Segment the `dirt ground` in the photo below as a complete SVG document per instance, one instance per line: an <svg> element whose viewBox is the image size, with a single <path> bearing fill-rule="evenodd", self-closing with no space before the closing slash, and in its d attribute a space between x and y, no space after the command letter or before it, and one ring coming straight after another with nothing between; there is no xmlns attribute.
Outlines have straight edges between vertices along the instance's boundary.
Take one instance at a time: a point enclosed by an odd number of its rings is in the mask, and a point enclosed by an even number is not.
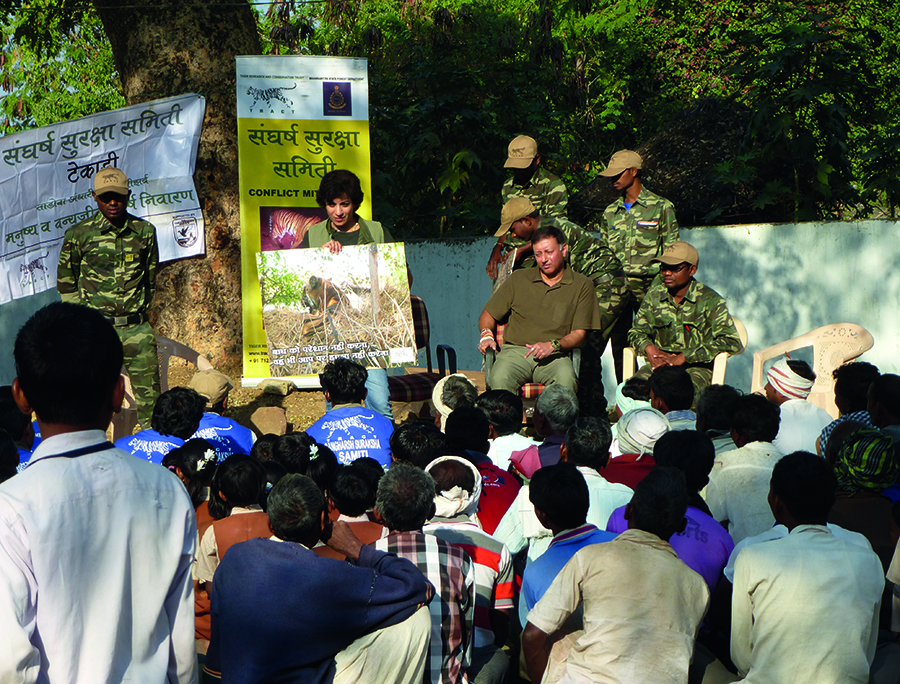
<svg viewBox="0 0 900 684"><path fill-rule="evenodd" d="M303 431L325 413L325 401L321 390L295 390L286 396L269 394L254 388L240 388L238 377L232 377L236 386L229 394L229 401L227 415L242 425L251 426L250 418L253 412L260 407L277 406L285 410L289 431ZM169 368L169 387L188 386L196 370L193 366L180 364L174 359Z"/></svg>
<svg viewBox="0 0 900 684"><path fill-rule="evenodd" d="M240 374L224 370L235 383L235 387L229 394L227 416L252 429L251 416L258 408L273 406L282 407L285 411L288 431L302 431L309 427L325 413L325 402L323 392L318 389L294 389L286 396L267 393L255 388L243 388L239 386ZM420 403L406 404L393 402L392 406L395 423L402 423L420 420L431 420L433 409L429 402L424 405ZM168 374L169 387L188 386L197 368L174 356L170 362ZM466 373L471 375L479 391L483 391L483 373Z"/></svg>

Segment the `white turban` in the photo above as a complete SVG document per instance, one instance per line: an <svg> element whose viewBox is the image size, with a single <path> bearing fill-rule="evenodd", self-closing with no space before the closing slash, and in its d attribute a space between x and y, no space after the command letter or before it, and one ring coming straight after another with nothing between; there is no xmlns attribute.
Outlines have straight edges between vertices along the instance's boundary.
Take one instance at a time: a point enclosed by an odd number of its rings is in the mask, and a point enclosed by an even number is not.
<svg viewBox="0 0 900 684"><path fill-rule="evenodd" d="M670 430L669 422L662 413L652 408L638 408L623 415L617 423L617 437L621 453L642 455L652 453L656 442L659 438Z"/></svg>
<svg viewBox="0 0 900 684"><path fill-rule="evenodd" d="M427 465L425 471L430 472L435 465L445 461L455 461L464 465L473 473L475 482L474 491L468 492L457 485L448 491L438 492L434 498L436 509L435 516L445 518L453 518L459 515L465 515L476 520L476 516L483 485L483 479L481 474L471 462L463 458L455 456L441 456Z"/></svg>
<svg viewBox="0 0 900 684"><path fill-rule="evenodd" d="M814 381L802 377L793 371L788 365L788 359L782 358L767 371L767 381L781 394L792 399L806 399L811 392Z"/></svg>
<svg viewBox="0 0 900 684"><path fill-rule="evenodd" d="M650 402L628 397L623 394L623 390L626 380L621 383L619 383L616 389L616 404L623 415L628 412L638 408L646 407L650 408Z"/></svg>
<svg viewBox="0 0 900 684"><path fill-rule="evenodd" d="M444 386L449 378L453 377L457 377L461 378L475 388L474 384L462 373L458 373L445 376L438 381L433 389L432 396L432 402L440 416L440 430L445 431L446 421L452 411L452 409L443 402L443 394Z"/></svg>

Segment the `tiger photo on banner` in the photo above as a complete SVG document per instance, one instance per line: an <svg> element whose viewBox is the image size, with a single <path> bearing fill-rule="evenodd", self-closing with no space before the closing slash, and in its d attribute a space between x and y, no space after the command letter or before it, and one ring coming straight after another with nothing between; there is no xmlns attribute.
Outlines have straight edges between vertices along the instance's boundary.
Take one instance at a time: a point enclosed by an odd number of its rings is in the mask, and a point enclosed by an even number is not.
<svg viewBox="0 0 900 684"><path fill-rule="evenodd" d="M415 363L414 331L403 243L387 243L344 248L336 255L325 249L304 249L261 252L257 257L263 319L271 377L290 377L318 375L329 361L337 357L350 358L367 367L391 367Z"/></svg>

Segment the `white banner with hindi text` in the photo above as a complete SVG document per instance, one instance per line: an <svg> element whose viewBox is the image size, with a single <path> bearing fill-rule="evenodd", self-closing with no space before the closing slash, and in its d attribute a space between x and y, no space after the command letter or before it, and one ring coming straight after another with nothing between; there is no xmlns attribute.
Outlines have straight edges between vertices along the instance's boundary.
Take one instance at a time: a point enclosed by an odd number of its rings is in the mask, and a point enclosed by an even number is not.
<svg viewBox="0 0 900 684"><path fill-rule="evenodd" d="M205 253L204 224L193 176L206 99L192 94L148 102L83 118L8 135L0 140L0 304L55 287L58 257L66 230L95 213L97 207L92 197L93 177L102 168L118 167L128 176L132 193L128 211L156 226L161 262Z"/></svg>

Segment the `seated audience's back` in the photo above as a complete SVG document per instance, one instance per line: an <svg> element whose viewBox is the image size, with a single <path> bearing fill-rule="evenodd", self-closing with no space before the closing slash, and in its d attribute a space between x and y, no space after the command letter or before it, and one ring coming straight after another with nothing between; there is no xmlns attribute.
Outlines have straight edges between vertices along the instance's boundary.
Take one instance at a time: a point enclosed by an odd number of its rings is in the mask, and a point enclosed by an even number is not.
<svg viewBox="0 0 900 684"><path fill-rule="evenodd" d="M672 430L689 429L695 429L696 415L692 409L695 396L694 384L690 374L682 366L668 366L664 365L654 370L650 378L650 405L665 415Z"/></svg>
<svg viewBox="0 0 900 684"><path fill-rule="evenodd" d="M161 394L157 400L153 410L151 421L151 429L141 431L129 437L123 437L116 441L116 446L134 455L157 464L161 463L164 456L173 449L182 445L195 434L203 416L206 400L191 388L175 387Z"/></svg>
<svg viewBox="0 0 900 684"><path fill-rule="evenodd" d="M305 431L318 442L329 447L343 464L348 464L358 458L366 456L376 459L384 467L390 466L389 440L394 427L393 423L383 415L367 408L364 403L367 394L366 383L368 376L365 367L347 358L337 358L327 364L319 377L327 400L331 402L334 407Z"/></svg>
<svg viewBox="0 0 900 684"><path fill-rule="evenodd" d="M884 586L883 570L876 555L870 550L835 537L825 525L836 492L836 479L825 461L810 453L796 452L781 459L772 471L770 501L774 518L791 531L787 536L743 548L735 559L731 644L731 656L745 682L790 682L794 684L839 684L868 681L876 644L878 608Z"/></svg>
<svg viewBox="0 0 900 684"><path fill-rule="evenodd" d="M781 455L771 443L778 433L779 423L779 408L760 395L747 395L736 399L732 407L731 434L737 449L717 455L705 494L705 499L714 518L726 526L735 543L747 537L761 533L775 524L767 501L770 472Z"/></svg>

